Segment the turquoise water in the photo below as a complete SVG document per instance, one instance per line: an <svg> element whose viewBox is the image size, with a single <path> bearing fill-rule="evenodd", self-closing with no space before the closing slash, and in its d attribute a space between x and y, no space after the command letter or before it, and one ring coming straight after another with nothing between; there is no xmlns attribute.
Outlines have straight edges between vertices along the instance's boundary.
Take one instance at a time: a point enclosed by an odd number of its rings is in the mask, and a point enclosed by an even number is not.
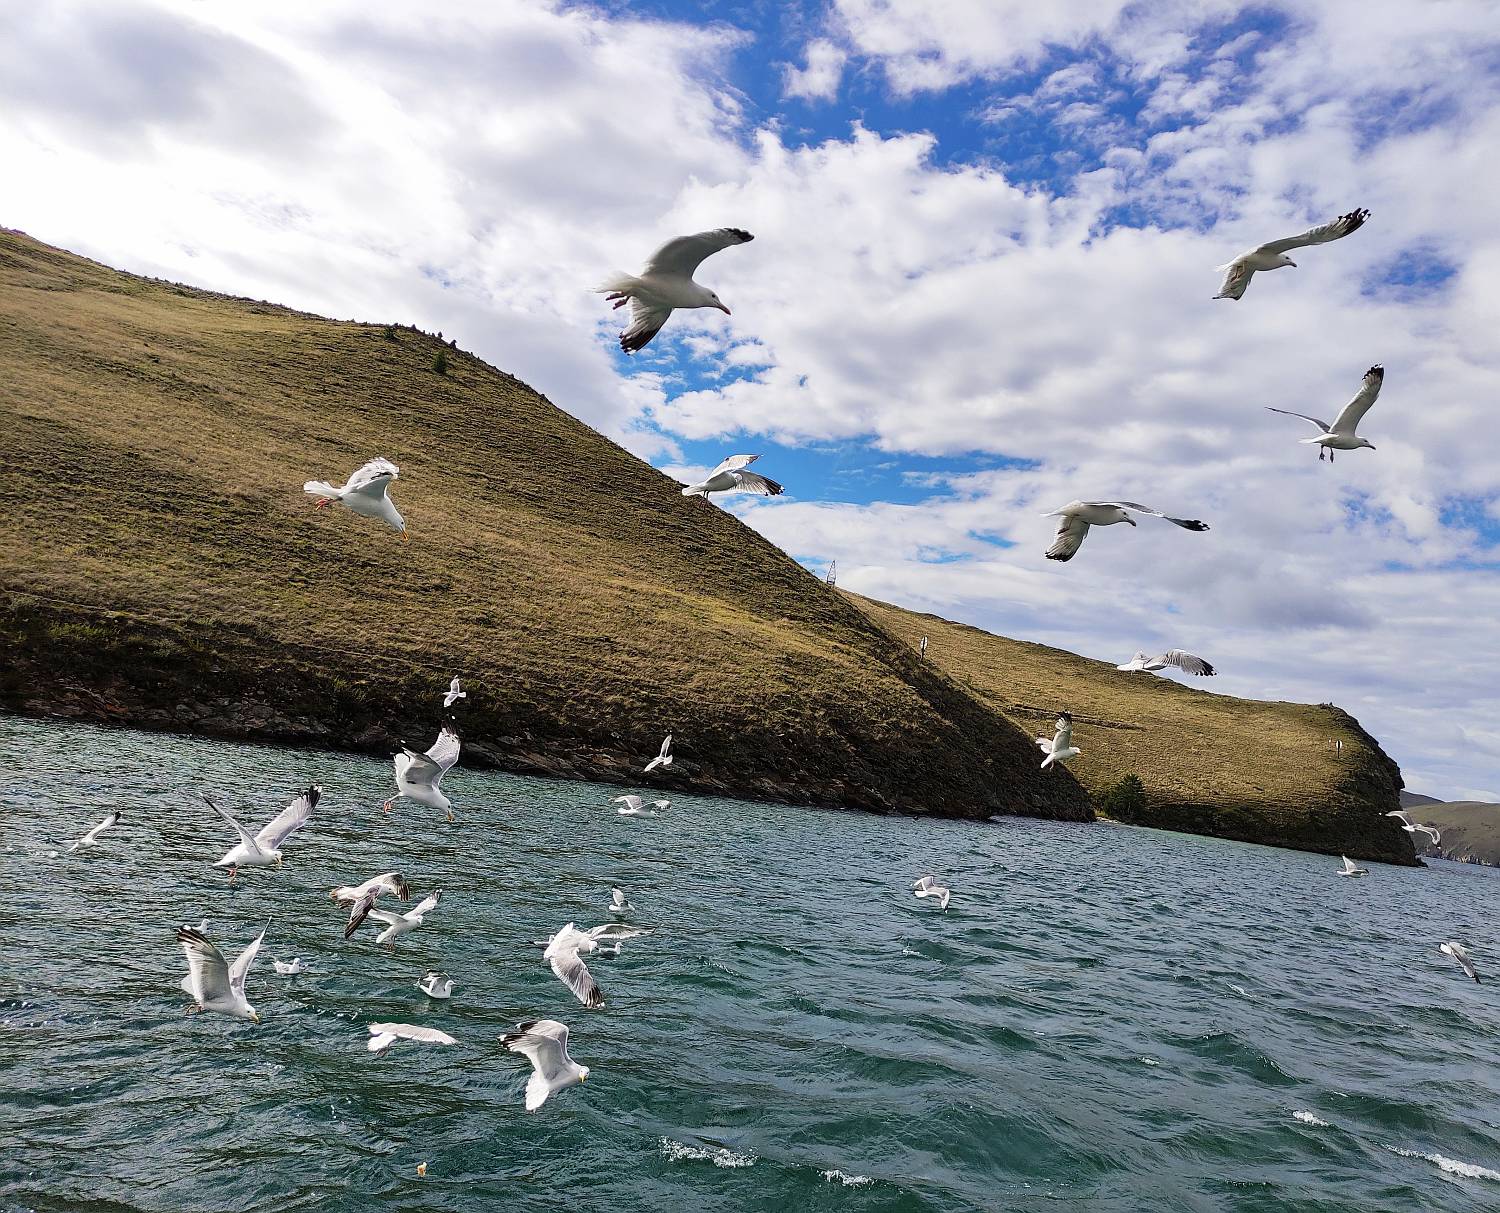
<svg viewBox="0 0 1500 1213"><path fill-rule="evenodd" d="M877 817L680 796L659 820L619 819L605 803L618 789L456 769L446 783L462 821L411 805L380 816L390 765L366 758L0 718L0 889L0 1209L135 1210L1111 1210L1458 1210L1500 1207L1499 985L1468 982L1436 945L1457 936L1500 978L1492 934L1500 915L1497 873L1445 864L1339 879L1329 858L1143 830L1013 820L981 825ZM209 918L208 936L233 952L274 919L247 988L261 1025L185 1014L175 926ZM541 963L536 941L568 921L602 923L611 883L623 884L652 934L593 964L609 1005L586 1012ZM317 779L325 799L278 872L249 871L235 890L210 865L230 844L223 823L182 791L216 791L256 829L295 787ZM362 935L347 943L327 888L395 867L408 874L416 897L441 886L442 906L390 956ZM526 1067L494 1042L516 1019L560 1017L590 1078L528 1115L520 1107ZM388 1018L443 1027L461 1043L367 1053L365 1023ZM60 847L116 807L126 818L85 861ZM931 869L955 890L947 913L910 895L910 880ZM459 981L449 1004L430 1003L414 986L429 965ZM294 980L275 976L270 961L299 954L312 970Z"/></svg>

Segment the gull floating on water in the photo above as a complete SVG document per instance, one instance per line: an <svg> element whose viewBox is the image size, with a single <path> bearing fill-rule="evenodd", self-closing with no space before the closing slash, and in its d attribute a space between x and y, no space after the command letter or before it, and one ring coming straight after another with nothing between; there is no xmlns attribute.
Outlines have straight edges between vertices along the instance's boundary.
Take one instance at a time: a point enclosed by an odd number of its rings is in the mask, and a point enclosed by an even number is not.
<svg viewBox="0 0 1500 1213"><path fill-rule="evenodd" d="M467 693L462 690L459 677L455 676L451 681L449 689L444 696L443 705L444 709L450 708L458 699L468 698Z"/></svg>
<svg viewBox="0 0 1500 1213"><path fill-rule="evenodd" d="M620 348L628 353L638 352L652 340L676 308L714 308L731 314L716 293L694 281L693 274L706 257L725 248L751 241L754 236L740 228L722 228L670 239L654 252L640 275L617 274L596 289L618 308L630 304L630 323L620 337Z"/></svg>
<svg viewBox="0 0 1500 1213"><path fill-rule="evenodd" d="M1337 874L1341 876L1350 877L1356 877L1363 876L1368 874L1368 870L1357 866L1346 856L1341 856L1343 867Z"/></svg>
<svg viewBox="0 0 1500 1213"><path fill-rule="evenodd" d="M424 805L445 811L450 822L454 820L450 801L440 788L441 780L457 762L461 748L460 739L451 727L445 725L433 746L424 754L417 753L403 745L402 751L393 757L397 794L385 802L384 807L388 813L396 800L406 797Z"/></svg>
<svg viewBox="0 0 1500 1213"><path fill-rule="evenodd" d="M305 826L321 796L321 785L314 784L296 798L253 837L228 812L211 798L205 795L204 799L239 835L240 841L212 866L227 867L229 879L233 882L240 867L263 867L281 863L281 847L292 835Z"/></svg>
<svg viewBox="0 0 1500 1213"><path fill-rule="evenodd" d="M589 1068L575 1064L567 1052L569 1034L566 1025L556 1020L540 1020L518 1024L518 1032L501 1035L500 1041L506 1048L529 1059L533 1067L525 1092L525 1109L534 1112L553 1094L569 1086L582 1083L589 1074Z"/></svg>
<svg viewBox="0 0 1500 1213"><path fill-rule="evenodd" d="M1053 739L1037 738L1036 741L1045 756L1040 769L1044 770L1053 765L1063 763L1081 754L1081 750L1072 745L1072 722L1070 713L1065 711L1058 714L1055 723L1055 733Z"/></svg>
<svg viewBox="0 0 1500 1213"><path fill-rule="evenodd" d="M1326 243L1347 236L1362 226L1371 213L1365 209L1357 209L1296 236L1273 240L1240 254L1230 262L1216 268L1226 273L1216 298L1241 299L1254 273L1290 266L1295 268L1297 264L1285 255L1290 249Z"/></svg>
<svg viewBox="0 0 1500 1213"><path fill-rule="evenodd" d="M623 890L618 887L612 887L611 894L611 903L609 907L609 913L620 916L634 910L633 904L629 903Z"/></svg>
<svg viewBox="0 0 1500 1213"><path fill-rule="evenodd" d="M113 811L105 819L71 844L68 849L70 853L95 845L98 841L99 835L118 824L121 818L120 811Z"/></svg>
<svg viewBox="0 0 1500 1213"><path fill-rule="evenodd" d="M406 524L387 494L390 483L399 478L399 467L385 458L377 458L368 462L351 474L345 486L336 487L325 481L307 481L303 491L317 498L316 507L321 508L335 502L362 516L380 519L400 533L403 540L408 539Z"/></svg>
<svg viewBox="0 0 1500 1213"><path fill-rule="evenodd" d="M761 475L743 470L751 463L761 457L757 454L740 454L728 457L709 473L704 481L686 486L680 492L685 496L701 495L706 501L711 493L737 490L765 496L781 495L785 490L782 485Z"/></svg>
<svg viewBox="0 0 1500 1213"><path fill-rule="evenodd" d="M642 773L649 773L659 767L668 767L672 765L673 759L671 752L672 735L668 733L662 743L658 755L648 762Z"/></svg>
<svg viewBox="0 0 1500 1213"><path fill-rule="evenodd" d="M181 983L182 990L194 999L196 1005L188 1010L222 1014L258 1023L260 1018L245 996L245 982L247 974L262 944L267 927L244 949L232 964L227 963L219 949L197 930L190 927L180 927L177 932L177 940L182 945L188 964L188 973Z"/></svg>
<svg viewBox="0 0 1500 1213"><path fill-rule="evenodd" d="M298 957L294 957L289 963L278 960L272 962L276 973L283 976L296 976L306 971L307 965Z"/></svg>
<svg viewBox="0 0 1500 1213"><path fill-rule="evenodd" d="M1319 444L1319 461L1326 457L1332 463L1336 450L1352 450L1362 448L1376 449L1372 443L1355 433L1357 425L1376 401L1383 383L1384 371L1381 365L1370 367L1363 378L1361 388L1339 413L1331 425L1317 418L1272 406L1265 406L1271 411L1300 418L1314 424L1321 431L1317 436L1298 440L1304 444Z"/></svg>
<svg viewBox="0 0 1500 1213"><path fill-rule="evenodd" d="M1157 672L1170 666L1181 669L1186 673L1202 676L1212 676L1216 674L1216 670L1210 663L1182 649L1172 649L1153 657L1139 650L1128 663L1117 665L1117 670L1130 672L1137 671Z"/></svg>
<svg viewBox="0 0 1500 1213"><path fill-rule="evenodd" d="M1407 812L1403 810L1386 812L1385 816L1398 819L1403 823L1402 828L1409 834L1420 832L1427 834L1431 839L1433 844L1439 843L1441 839L1441 833L1437 828L1427 825L1414 822Z"/></svg>
<svg viewBox="0 0 1500 1213"><path fill-rule="evenodd" d="M1193 531L1208 531L1208 525L1198 520L1172 517L1138 503L1118 501L1082 501L1076 500L1042 516L1060 518L1054 542L1045 554L1047 558L1060 561L1068 561L1076 554L1091 526L1105 526L1124 522L1134 527L1136 523L1127 511L1133 511L1145 515L1161 518L1179 527Z"/></svg>
<svg viewBox="0 0 1500 1213"><path fill-rule="evenodd" d="M437 1029L402 1023L373 1023L367 1026L370 1036L366 1048L371 1052L381 1052L389 1048L399 1040L407 1040L446 1045L458 1044L457 1040L450 1035Z"/></svg>
<svg viewBox="0 0 1500 1213"><path fill-rule="evenodd" d="M450 998L455 982L445 974L430 969L418 983L418 987L429 997L438 1000L446 1000Z"/></svg>
<svg viewBox="0 0 1500 1213"><path fill-rule="evenodd" d="M405 901L409 899L410 889L404 876L398 872L389 872L375 876L356 886L343 886L331 890L330 897L339 903L350 907L350 915L344 931L344 939L350 938L374 907L382 894L394 895Z"/></svg>
<svg viewBox="0 0 1500 1213"><path fill-rule="evenodd" d="M1440 945L1440 951L1454 959L1461 967L1465 974L1476 982L1480 981L1476 968L1466 948L1461 944L1455 941L1447 941Z"/></svg>
<svg viewBox="0 0 1500 1213"><path fill-rule="evenodd" d="M666 799L656 800L651 802L653 809L648 811L645 807L645 802L640 796L633 794L612 798L611 802L622 806L616 810L619 815L634 817L654 817L658 815L657 810L665 810L670 807L671 801Z"/></svg>
<svg viewBox="0 0 1500 1213"><path fill-rule="evenodd" d="M915 896L920 899L930 898L937 898L941 909L946 910L949 904L951 893L950 888L936 884L934 875L927 875L918 879L913 886Z"/></svg>
<svg viewBox="0 0 1500 1213"><path fill-rule="evenodd" d="M427 914L437 908L441 899L441 890L435 890L409 911L400 914L374 909L367 911L367 917L377 922L386 924L386 929L376 937L376 944L388 943L394 952L397 940L421 926Z"/></svg>

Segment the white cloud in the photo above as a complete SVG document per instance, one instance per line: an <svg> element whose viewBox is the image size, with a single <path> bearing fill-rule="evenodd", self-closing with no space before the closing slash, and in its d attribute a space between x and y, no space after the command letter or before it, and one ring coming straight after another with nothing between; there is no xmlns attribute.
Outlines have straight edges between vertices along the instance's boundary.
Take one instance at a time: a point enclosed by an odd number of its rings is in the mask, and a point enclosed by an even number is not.
<svg viewBox="0 0 1500 1213"><path fill-rule="evenodd" d="M805 49L805 66L801 68L789 67L785 70L783 92L785 96L828 101L833 100L837 95L848 53L840 46L825 37L809 41Z"/></svg>

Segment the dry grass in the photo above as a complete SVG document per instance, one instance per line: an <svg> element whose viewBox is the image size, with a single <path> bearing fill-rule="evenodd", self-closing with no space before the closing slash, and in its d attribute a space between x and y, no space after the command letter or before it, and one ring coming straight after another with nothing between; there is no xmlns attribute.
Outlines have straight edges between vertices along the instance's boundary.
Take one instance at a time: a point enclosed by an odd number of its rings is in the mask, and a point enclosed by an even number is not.
<svg viewBox="0 0 1500 1213"><path fill-rule="evenodd" d="M1439 848L1445 856L1460 860L1472 860L1491 865L1500 865L1500 805L1486 802L1439 802L1415 807L1407 810L1413 821L1438 827L1442 834ZM1425 848L1428 840L1419 834L1416 838Z"/></svg>

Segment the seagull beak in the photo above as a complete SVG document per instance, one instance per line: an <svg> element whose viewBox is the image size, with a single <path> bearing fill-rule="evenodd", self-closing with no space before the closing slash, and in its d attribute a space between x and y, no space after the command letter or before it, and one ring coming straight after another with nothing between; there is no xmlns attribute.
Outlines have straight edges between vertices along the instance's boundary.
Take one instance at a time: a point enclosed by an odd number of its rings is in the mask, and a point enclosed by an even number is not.
<svg viewBox="0 0 1500 1213"><path fill-rule="evenodd" d="M579 1078L580 1084L586 1081L587 1073L581 1073Z"/></svg>
<svg viewBox="0 0 1500 1213"><path fill-rule="evenodd" d="M1293 262L1294 261L1289 261L1289 265L1293 268L1297 268L1297 263Z"/></svg>
<svg viewBox="0 0 1500 1213"><path fill-rule="evenodd" d="M401 538L403 542L409 542L409 533L404 527L401 533Z"/></svg>
<svg viewBox="0 0 1500 1213"><path fill-rule="evenodd" d="M261 1023L260 1022L260 1018L257 1012L251 1010L251 1020L257 1024Z"/></svg>
<svg viewBox="0 0 1500 1213"><path fill-rule="evenodd" d="M716 306L727 315L732 315L732 314L729 308L720 302Z"/></svg>
<svg viewBox="0 0 1500 1213"><path fill-rule="evenodd" d="M1124 520L1134 527L1138 525L1133 518L1128 517Z"/></svg>

